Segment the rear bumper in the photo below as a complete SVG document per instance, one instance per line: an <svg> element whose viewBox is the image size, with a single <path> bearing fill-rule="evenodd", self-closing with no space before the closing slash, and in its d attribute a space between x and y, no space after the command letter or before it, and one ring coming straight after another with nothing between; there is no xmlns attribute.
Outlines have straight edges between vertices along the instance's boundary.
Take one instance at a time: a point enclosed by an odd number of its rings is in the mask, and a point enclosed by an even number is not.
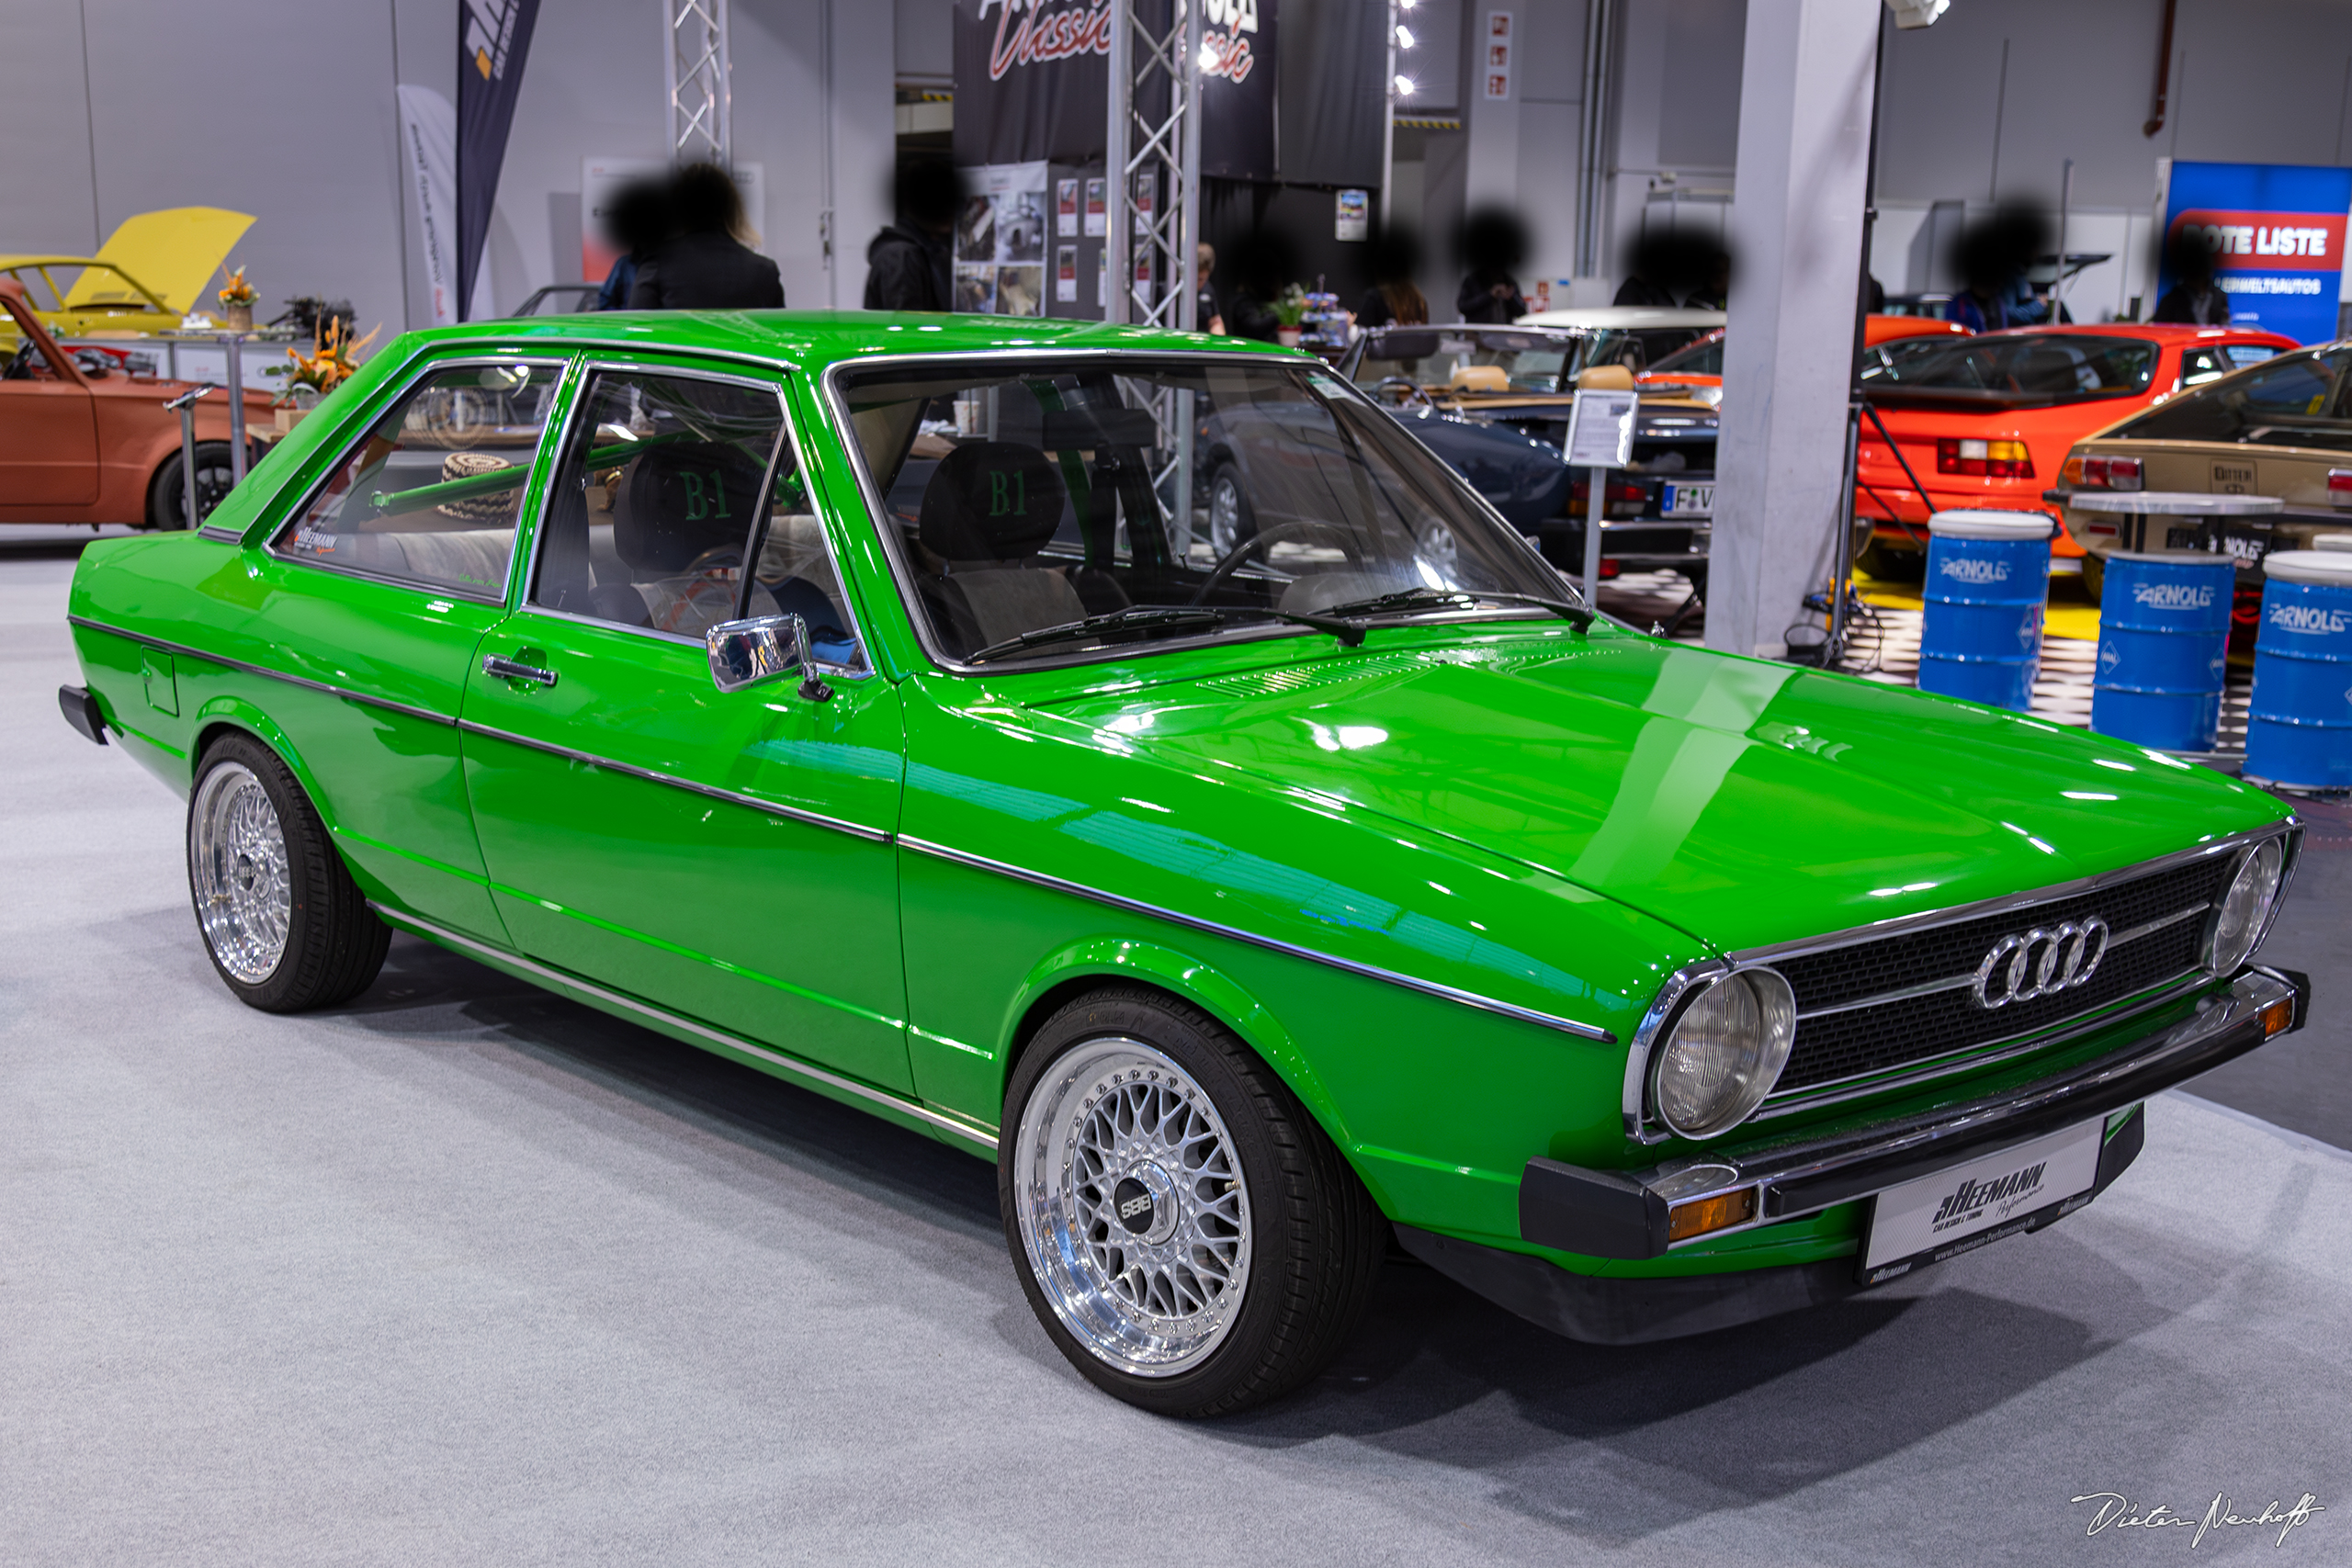
<svg viewBox="0 0 2352 1568"><path fill-rule="evenodd" d="M1542 1158L1530 1161L1521 1177L1520 1234L1528 1242L1592 1258L1636 1260L1667 1255L1669 1204L1753 1188L1757 1225L1768 1225L1867 1197L1935 1171L2130 1106L2258 1046L2273 1036L2264 1015L2282 1001L2292 1009L2289 1030L2301 1026L2308 1005L2309 981L2296 973L2248 967L2222 992L2208 997L2192 1016L2068 1073L1962 1105L1817 1140L1781 1142L1734 1154L1679 1159L1634 1172L1596 1171Z"/></svg>

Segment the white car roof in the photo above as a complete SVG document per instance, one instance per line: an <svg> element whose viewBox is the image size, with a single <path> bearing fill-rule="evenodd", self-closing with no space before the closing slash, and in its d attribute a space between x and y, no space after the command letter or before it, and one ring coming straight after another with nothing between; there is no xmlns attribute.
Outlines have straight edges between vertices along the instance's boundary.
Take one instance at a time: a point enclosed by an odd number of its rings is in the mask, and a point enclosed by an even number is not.
<svg viewBox="0 0 2352 1568"><path fill-rule="evenodd" d="M1518 318L1515 324L1598 330L1696 329L1710 330L1725 326L1727 317L1724 311L1675 308L1611 306L1554 310L1532 313Z"/></svg>

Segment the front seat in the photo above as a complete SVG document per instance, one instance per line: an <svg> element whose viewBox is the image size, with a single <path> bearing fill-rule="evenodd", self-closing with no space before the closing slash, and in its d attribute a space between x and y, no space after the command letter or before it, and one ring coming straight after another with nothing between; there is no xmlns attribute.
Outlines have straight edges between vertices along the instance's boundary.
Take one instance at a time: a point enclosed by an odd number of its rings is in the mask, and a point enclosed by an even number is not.
<svg viewBox="0 0 2352 1568"><path fill-rule="evenodd" d="M1034 629L1081 620L1089 612L1066 573L1033 561L1061 526L1067 492L1057 465L1035 447L1002 441L964 444L939 464L924 491L917 530L922 546L946 563L945 574L929 580L924 587L966 653Z"/></svg>

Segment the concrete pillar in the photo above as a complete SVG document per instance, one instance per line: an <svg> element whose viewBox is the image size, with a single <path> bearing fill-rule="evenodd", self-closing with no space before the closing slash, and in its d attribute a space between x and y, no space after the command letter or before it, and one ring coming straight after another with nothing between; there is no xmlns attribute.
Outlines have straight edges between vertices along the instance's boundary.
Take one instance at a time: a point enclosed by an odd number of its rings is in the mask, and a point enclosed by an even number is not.
<svg viewBox="0 0 2352 1568"><path fill-rule="evenodd" d="M1800 620L1803 596L1827 585L1833 518L1839 510L1880 0L1751 0L1747 20L1732 236L1738 262L1726 336L1706 640L1715 649L1774 657L1785 652L1785 629Z"/></svg>

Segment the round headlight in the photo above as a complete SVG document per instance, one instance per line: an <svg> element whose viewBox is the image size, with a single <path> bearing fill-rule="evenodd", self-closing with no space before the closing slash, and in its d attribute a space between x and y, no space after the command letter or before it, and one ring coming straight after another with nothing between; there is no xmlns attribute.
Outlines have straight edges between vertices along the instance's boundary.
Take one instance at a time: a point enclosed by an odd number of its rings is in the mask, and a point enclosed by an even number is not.
<svg viewBox="0 0 2352 1568"><path fill-rule="evenodd" d="M2215 975L2232 974L2249 958L2266 928L2280 885L2284 853L2278 839L2266 840L2245 855L2213 919L2207 943L2206 965Z"/></svg>
<svg viewBox="0 0 2352 1568"><path fill-rule="evenodd" d="M1787 1060L1793 1039L1795 1009L1791 987L1775 971L1758 968L1725 974L1706 984L1681 1010L1657 1055L1652 1084L1657 1114L1671 1131L1688 1138L1706 1138L1729 1130L1750 1115L1771 1090Z"/></svg>

